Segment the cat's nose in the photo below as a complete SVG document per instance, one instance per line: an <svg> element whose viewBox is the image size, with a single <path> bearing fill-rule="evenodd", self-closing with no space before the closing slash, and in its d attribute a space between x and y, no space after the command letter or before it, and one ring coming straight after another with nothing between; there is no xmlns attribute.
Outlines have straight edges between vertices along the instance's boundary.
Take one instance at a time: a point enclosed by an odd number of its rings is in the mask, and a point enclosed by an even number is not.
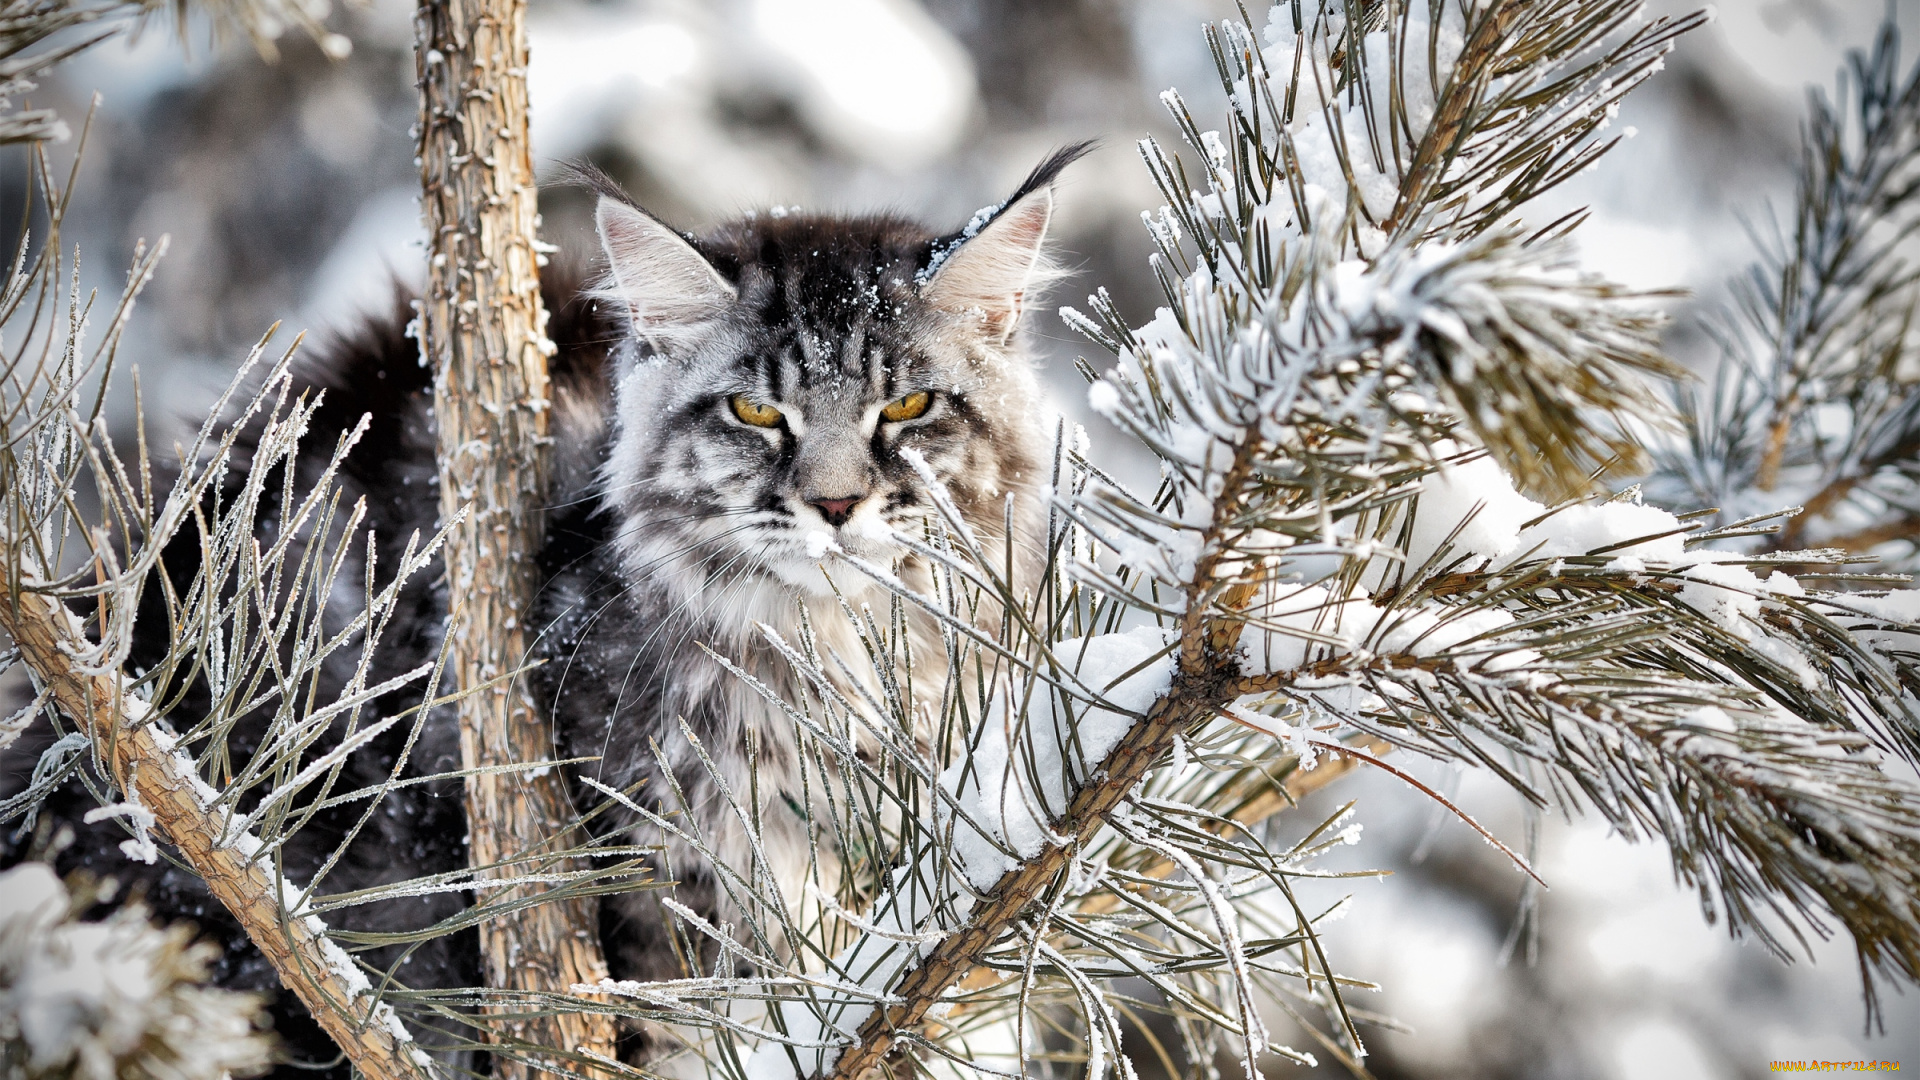
<svg viewBox="0 0 1920 1080"><path fill-rule="evenodd" d="M809 503L818 510L829 525L836 527L843 525L850 519L855 508L866 496L856 495L851 497L818 499L809 499Z"/></svg>

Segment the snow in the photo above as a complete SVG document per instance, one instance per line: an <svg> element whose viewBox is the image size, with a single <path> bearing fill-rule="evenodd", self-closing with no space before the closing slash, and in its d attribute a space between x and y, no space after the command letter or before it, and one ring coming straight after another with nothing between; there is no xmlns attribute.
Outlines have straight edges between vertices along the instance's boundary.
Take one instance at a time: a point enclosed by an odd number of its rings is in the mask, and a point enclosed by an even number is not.
<svg viewBox="0 0 1920 1080"><path fill-rule="evenodd" d="M941 776L941 785L957 802L960 818L945 803L938 807L943 829L952 817L953 844L968 880L977 888L987 890L1006 872L1058 840L1049 825L1063 815L1072 793L1135 723L1132 713L1143 713L1170 687L1173 669L1166 630L1144 626L1127 632L1060 642L1052 652L1086 686L1100 694L1114 709L1075 700L1067 704L1043 683L1038 683L1024 713L1003 694L991 707L973 751L949 767Z"/></svg>
<svg viewBox="0 0 1920 1080"><path fill-rule="evenodd" d="M1518 546L1534 558L1543 559L1600 552L1652 562L1685 563L1684 527L1673 514L1661 509L1632 502L1614 501L1600 504L1578 504L1560 509L1553 517L1521 533Z"/></svg>
<svg viewBox="0 0 1920 1080"><path fill-rule="evenodd" d="M1330 48L1341 47L1344 41L1306 40L1295 29L1291 7L1276 4L1270 10L1264 36L1269 45L1262 52L1274 101L1285 102L1299 52L1303 72L1293 108L1294 121L1289 131L1305 183L1331 192L1348 190L1348 169L1353 177L1353 188L1375 221L1390 216L1400 188L1394 161L1377 159L1367 134L1383 117L1367 117L1367 101L1379 108L1389 99L1383 89L1370 96L1336 91L1331 83L1313 76L1331 70ZM1430 79L1427 48L1406 48L1401 54L1403 80L1394 89L1404 97L1406 112L1416 133L1424 130L1434 114L1433 86L1440 86L1464 46L1458 18L1449 8L1437 8L1446 13L1430 40L1441 79ZM1364 36L1365 57L1370 73L1390 71L1392 42L1386 33L1371 33ZM1408 11L1408 41L1428 42L1429 21L1425 5L1412 5ZM1244 81L1234 95L1244 106L1252 103Z"/></svg>
<svg viewBox="0 0 1920 1080"><path fill-rule="evenodd" d="M1764 583L1737 566L1720 565L1736 557L1716 552L1688 552L1685 543L1686 526L1668 511L1630 499L1570 504L1553 510L1519 493L1507 473L1484 455L1463 463L1444 459L1464 449L1444 442L1434 448L1443 459L1435 473L1423 480L1405 556L1408 568L1418 568L1450 541L1445 563L1464 558L1461 569L1502 569L1520 562L1592 555L1610 555L1606 569L1639 574L1653 568L1679 569L1705 582L1800 596L1800 586L1787 575L1774 573Z"/></svg>
<svg viewBox="0 0 1920 1080"><path fill-rule="evenodd" d="M63 1076L75 1080L117 1080L121 1076L154 1075L154 1065L172 1059L164 1074L180 1080L217 1080L229 1071L255 1072L266 1063L265 1044L253 1031L254 1000L249 996L194 987L205 971L198 954L183 955L183 939L152 926L138 907L124 907L104 922L70 921L72 902L65 887L45 863L24 863L0 874L0 1042L11 1044L6 1055L15 1070L25 1067L27 1076ZM24 1059L14 1056L14 1046L24 1050Z"/></svg>
<svg viewBox="0 0 1920 1080"><path fill-rule="evenodd" d="M947 260L998 216L1007 204L1003 202L982 207L975 211L961 231L950 241L934 250L927 265L915 273L915 284L924 286L931 281Z"/></svg>
<svg viewBox="0 0 1920 1080"><path fill-rule="evenodd" d="M1728 553L1686 550L1684 525L1672 513L1628 499L1567 505L1522 530L1519 525L1546 514L1546 507L1519 494L1506 474L1490 459L1482 458L1463 465L1445 465L1423 482L1407 553L1407 565L1418 568L1453 534L1449 560L1470 555L1468 569L1509 566L1519 559L1534 561L1598 554L1609 554L1608 570L1639 574L1658 569L1677 574L1682 583L1677 600L1793 675L1807 688L1818 688L1821 681L1815 664L1792 643L1766 631L1758 621L1766 606L1778 598L1806 595L1792 576L1774 571L1763 579ZM1422 620L1412 620L1398 638L1419 641L1429 655L1441 641L1460 641L1467 625L1438 637L1419 637L1428 632ZM1906 622L1920 615L1920 600L1906 598L1875 602L1891 617ZM1483 663L1482 670L1497 671L1524 666L1531 657L1517 654ZM1498 629L1483 619L1497 612L1479 612L1480 632ZM1385 640L1376 648L1390 650L1394 642Z"/></svg>
<svg viewBox="0 0 1920 1080"><path fill-rule="evenodd" d="M1845 597L1844 606L1884 620L1906 623L1920 622L1920 589L1905 589L1878 596L1851 594Z"/></svg>
<svg viewBox="0 0 1920 1080"><path fill-rule="evenodd" d="M1501 569L1524 559L1532 561L1607 553L1618 570L1642 573L1649 565L1684 566L1713 555L1689 555L1684 544L1685 526L1671 512L1632 499L1567 505L1554 510L1520 493L1504 470L1487 455L1459 462L1467 448L1443 442L1433 449L1441 460L1436 472L1423 481L1405 555L1408 570L1418 570L1445 546L1444 566L1461 559L1460 570Z"/></svg>
<svg viewBox="0 0 1920 1080"><path fill-rule="evenodd" d="M949 929L959 926L976 903L947 880L936 882L931 866L909 866L893 871L889 889L866 919L854 924L866 932L833 960L832 970L845 973L851 984L825 983L825 999L817 1004L807 999L783 999L774 1013L786 1037L764 1041L748 1058L745 1069L747 1080L797 1080L827 1073L908 963L924 958Z"/></svg>
<svg viewBox="0 0 1920 1080"><path fill-rule="evenodd" d="M26 704L0 722L0 751L6 751L40 714L49 699L49 691L45 687ZM0 674L4 674L8 665L6 656L0 654Z"/></svg>
<svg viewBox="0 0 1920 1080"><path fill-rule="evenodd" d="M1228 714L1238 722L1253 729L1266 732L1280 741L1285 753L1296 758L1298 769L1304 772L1313 770L1319 764L1320 742L1312 737L1311 720L1304 718L1297 724L1288 722L1284 717L1270 715L1238 702L1227 706ZM1323 699L1326 691L1336 689L1336 685L1307 686L1304 679L1299 686L1315 699ZM1378 699L1369 700L1350 700L1354 705L1363 709L1373 706ZM1339 683L1337 689L1344 689L1347 683Z"/></svg>
<svg viewBox="0 0 1920 1080"><path fill-rule="evenodd" d="M32 1063L44 1067L82 1055L85 1041L98 1037L110 1050L125 1053L144 1035L141 1007L156 991L154 974L140 942L123 940L127 936L106 923L73 924L53 932L47 948L36 951L19 970L12 991L22 1038L32 1050Z"/></svg>
<svg viewBox="0 0 1920 1080"><path fill-rule="evenodd" d="M121 843L118 848L131 860L153 865L159 855L150 831L156 820L152 812L139 803L137 791L129 790L126 802L101 806L88 811L83 817L83 822L89 824L115 817L126 819L135 831L135 837Z"/></svg>
<svg viewBox="0 0 1920 1080"><path fill-rule="evenodd" d="M1774 571L1764 581L1745 566L1719 562L1700 561L1680 571L1685 582L1677 599L1745 643L1749 648L1792 673L1805 688L1817 690L1824 684L1816 663L1787 639L1768 633L1758 620L1769 597L1804 595L1804 590L1793 577Z"/></svg>
<svg viewBox="0 0 1920 1080"><path fill-rule="evenodd" d="M821 530L814 530L807 533L804 538L805 550L808 559L817 561L823 559L829 552L838 553L841 549L830 534Z"/></svg>
<svg viewBox="0 0 1920 1080"><path fill-rule="evenodd" d="M1145 628L1058 643L1052 650L1062 665L1104 702L1100 706L1076 697L1069 703L1039 682L1020 726L1003 689L978 733L978 745L940 776L940 786L961 811L942 800L936 807L940 829L951 828L956 868L976 891L989 889L1018 862L1006 849L1026 860L1059 840L1049 826L1064 810L1071 793L1136 722L1132 714L1143 713L1170 688L1173 668L1165 630ZM783 999L774 1014L786 1036L762 1042L745 1063L748 1080L789 1080L826 1072L903 970L923 957L971 914L976 899L947 874L945 861L936 849L916 864L893 870L889 888L866 917L855 917L826 902L823 910L862 931L862 936L831 962L848 982L832 986L823 1002Z"/></svg>
<svg viewBox="0 0 1920 1080"><path fill-rule="evenodd" d="M966 49L919 6L904 0L753 0L752 21L768 51L792 66L801 109L824 136L864 156L902 167L926 162L949 149L962 135L975 98L975 78L971 58Z"/></svg>
<svg viewBox="0 0 1920 1080"><path fill-rule="evenodd" d="M1467 646L1472 639L1496 633L1514 620L1501 609L1469 609L1432 602L1419 608L1382 609L1357 592L1339 600L1323 586L1299 588L1275 605L1273 614L1243 636L1242 669L1245 674L1293 673L1315 660L1345 654L1401 654L1422 659ZM1482 670L1503 671L1522 666L1534 658L1530 650L1503 650L1490 646L1496 653L1481 663ZM1294 684L1301 689L1340 684L1302 677Z"/></svg>
<svg viewBox="0 0 1920 1080"><path fill-rule="evenodd" d="M528 30L531 43L528 82L536 160L551 161L576 157L608 138L641 159L685 162L679 182L691 190L718 185L722 194L709 205L722 208L734 200L758 202L780 193L763 178L780 167L742 168L742 162L762 163L753 146L743 146L702 113L717 94L725 94L738 78L726 61L746 50L757 78L794 104L802 125L836 152L891 169L911 169L948 150L963 133L978 94L971 59L962 44L910 0L754 0L736 5L696 5L638 10L624 6L564 5L533 11ZM646 125L622 121L637 115L650 118ZM728 173L760 172L753 180Z"/></svg>
<svg viewBox="0 0 1920 1080"><path fill-rule="evenodd" d="M1441 463L1436 473L1422 484L1419 507L1404 554L1409 571L1423 567L1443 546L1451 545L1447 561L1466 556L1476 557L1481 565L1514 553L1519 544L1521 525L1543 513L1545 508L1517 492L1498 464L1485 456L1461 464Z"/></svg>
<svg viewBox="0 0 1920 1080"><path fill-rule="evenodd" d="M42 863L24 863L0 874L0 934L23 932L39 935L64 918L68 903L67 890L49 866Z"/></svg>
<svg viewBox="0 0 1920 1080"><path fill-rule="evenodd" d="M1390 558L1360 552L1374 563L1349 592L1337 593L1324 584L1270 584L1241 643L1241 669L1246 676L1281 675L1277 695L1257 695L1229 710L1240 723L1275 736L1306 770L1316 764L1318 732L1387 707L1383 694L1405 705L1415 704L1405 684L1433 678L1430 662L1367 682L1362 672L1384 673L1383 658L1430 661L1450 657L1457 675L1494 685L1536 690L1559 677L1539 653L1508 633L1516 616L1499 607L1470 607L1436 598L1409 607L1375 599L1392 582ZM1762 618L1769 609L1807 594L1797 580L1783 573L1757 573L1731 553L1686 550L1683 524L1669 512L1627 499L1564 506L1554 511L1518 493L1508 476L1486 456L1465 460L1461 447L1441 445L1436 452L1456 455L1419 482L1418 498L1402 504L1412 513L1404 565L1413 570L1430 562L1471 571L1499 571L1582 556L1606 558L1603 570L1639 576L1655 573L1678 585L1674 600L1811 690L1822 687L1819 666L1792 641L1768 630ZM1842 606L1904 623L1920 616L1920 599L1910 592L1884 597L1848 597Z"/></svg>
<svg viewBox="0 0 1920 1080"><path fill-rule="evenodd" d="M1120 405L1120 396L1111 383L1102 380L1090 384L1088 391L1088 404L1094 412L1102 416L1113 417Z"/></svg>

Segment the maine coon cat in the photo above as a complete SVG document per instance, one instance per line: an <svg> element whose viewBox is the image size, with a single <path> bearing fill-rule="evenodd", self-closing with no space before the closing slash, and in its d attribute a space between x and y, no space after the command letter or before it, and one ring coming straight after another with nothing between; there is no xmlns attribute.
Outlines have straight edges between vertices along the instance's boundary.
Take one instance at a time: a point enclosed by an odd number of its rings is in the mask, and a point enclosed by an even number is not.
<svg viewBox="0 0 1920 1080"><path fill-rule="evenodd" d="M1030 552L1033 538L999 534L1037 508L1044 453L1035 417L1039 393L1018 333L1051 269L1043 253L1056 178L1086 147L1049 156L1005 202L944 236L896 215L751 214L695 236L674 232L590 169L606 273L587 287L548 275L555 466L538 597L535 690L550 715L560 756L594 758L580 772L670 811L737 871L749 860L741 828L680 726L693 733L731 790L745 793L750 732L768 850L787 860L804 857L804 826L791 791L794 743L790 722L700 648L727 656L779 691L798 693L789 669L754 630L762 622L793 640L804 605L827 645L856 656L834 598L883 599L861 576L833 567L828 545L913 574L887 530L910 529L931 510L906 453L920 454L979 534ZM371 425L340 474L347 498L366 497L380 567L394 567L408 538L437 524L431 374L420 366L404 297L398 311L321 350L302 375L325 399L307 438L306 480L342 434L368 415ZM218 975L225 984L277 990L275 975L194 877L172 866L130 864L118 855L115 822L84 823L92 799L75 783L55 798L42 818L75 831L56 864L131 881L163 918L190 918L228 945ZM323 894L354 890L465 866L460 783L440 781L397 790L324 879ZM654 980L683 973L653 891L612 896L602 907L601 933L614 976ZM363 954L414 988L470 986L482 978L473 939L463 934ZM449 599L445 581L426 573L410 584L406 624L389 633L374 681L416 667L439 649ZM456 916L467 902L456 893L336 910L329 922L354 931L408 931ZM728 913L713 869L673 841L656 868L679 902L717 921ZM283 852L287 876L306 881L344 840L360 811L351 806L320 812ZM460 768L453 711L439 710L411 749L405 771L419 777ZM319 1064L335 1056L318 1030L283 993L272 1008L291 1057ZM382 782L403 749L404 725L350 759L339 789ZM19 791L48 735L43 723L0 768L0 797ZM144 618L132 665L150 664L163 647L164 619ZM191 580L198 549L184 536L166 562L176 583ZM0 865L27 857L29 839L0 834ZM387 714L418 704L417 688L376 702ZM792 898L800 865L776 869ZM659 842L653 829L636 828L635 842ZM580 806L600 802L597 793L577 789Z"/></svg>
<svg viewBox="0 0 1920 1080"><path fill-rule="evenodd" d="M1010 496L1020 517L1033 511L1043 463L1034 412L1039 391L1015 333L1048 269L1042 256L1055 176L1078 152L1050 157L1008 201L964 235L939 239L901 218L795 215L744 217L688 243L589 173L601 194L596 218L610 273L595 293L629 328L611 358L612 396L605 410L556 401L567 446L607 445L591 473L562 480L597 494L596 520L607 530L592 557L552 572L540 611L546 664L534 678L558 723L563 755L601 759L584 770L617 789L640 781L652 800L669 790L645 738L658 740L691 819L724 863L745 875L750 855L741 826L678 724L683 718L736 793L749 790L744 750L749 728L757 738L760 787L771 790L762 848L772 857L800 860L777 873L794 900L808 847L794 812L792 724L740 679L703 655L701 644L731 658L789 698L803 690L755 626L763 623L796 641L798 607L809 606L813 625L849 661L860 655L839 610L840 598L884 606L884 591L822 559L824 532L841 549L884 566L900 557L886 532L912 526L932 509L906 453L919 453L982 536L1002 534ZM680 974L651 892L613 898L625 926L608 938L613 968L646 979ZM708 864L668 837L679 902L725 912ZM918 649L926 680L938 687L940 648Z"/></svg>

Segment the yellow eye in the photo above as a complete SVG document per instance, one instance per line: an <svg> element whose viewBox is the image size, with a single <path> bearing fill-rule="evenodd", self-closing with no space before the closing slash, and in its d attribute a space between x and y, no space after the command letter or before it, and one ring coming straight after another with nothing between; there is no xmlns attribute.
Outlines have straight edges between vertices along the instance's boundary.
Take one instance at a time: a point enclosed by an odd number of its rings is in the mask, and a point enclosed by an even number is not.
<svg viewBox="0 0 1920 1080"><path fill-rule="evenodd" d="M756 427L769 428L777 426L782 418L782 413L776 408L755 402L745 395L736 394L729 401L733 412L743 422Z"/></svg>
<svg viewBox="0 0 1920 1080"><path fill-rule="evenodd" d="M881 412L882 418L889 422L899 422L915 419L925 414L930 404L930 394L925 391L918 391L904 396L884 406Z"/></svg>

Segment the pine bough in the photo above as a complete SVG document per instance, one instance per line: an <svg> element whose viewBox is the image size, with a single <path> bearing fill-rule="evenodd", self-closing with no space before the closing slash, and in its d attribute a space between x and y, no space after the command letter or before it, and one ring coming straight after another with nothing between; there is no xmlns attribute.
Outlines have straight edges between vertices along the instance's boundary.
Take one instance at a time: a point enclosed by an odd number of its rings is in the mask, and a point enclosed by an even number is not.
<svg viewBox="0 0 1920 1080"><path fill-rule="evenodd" d="M1913 187L1920 164L1920 66L1901 75L1898 31L1889 20L1870 49L1852 52L1834 98L1812 91L1795 199L1785 220L1761 221L1751 229L1761 257L1732 283L1733 303L1708 319L1719 361L1705 387L1682 386L1679 409L1689 420L1682 437L1657 446L1658 464L1648 488L1667 500L1719 507L1728 520L1750 518L1757 534L1738 539L1752 550L1775 552L1810 546L1832 550L1811 564L1841 567L1863 553L1879 556L1885 569L1912 570L1920 536L1920 373L1913 356L1914 297L1920 274L1909 258L1920 215Z"/></svg>
<svg viewBox="0 0 1920 1080"><path fill-rule="evenodd" d="M475 892L481 901L428 932L447 935L532 902L511 894L521 884L552 885L541 901L637 885L637 852L600 843L597 869L560 869L584 851L536 846L491 866L345 894L325 889L331 862L299 884L283 874L282 847L323 808L359 808L349 844L401 785L461 780L471 773L552 768L537 762L427 776L405 776L409 754L431 710L455 699L438 693L439 663L381 680L369 677L406 584L431 562L445 535L412 538L396 567L378 566L361 504L345 505L335 476L360 432L350 433L312 477L290 468L319 401L291 395L293 348L265 365L270 329L187 446L176 446L177 476L157 482L142 421L132 447L116 445L104 412L127 319L167 245L139 246L123 290L109 308L83 292L59 237L72 184L55 177L43 143L64 133L57 118L0 104L0 139L31 142L29 186L48 235L18 237L0 296L0 582L0 673L22 666L34 693L24 709L0 719L0 752L36 721L56 729L25 788L0 801L0 826L31 836L39 804L59 785L84 782L100 805L87 818L122 824L126 858L151 864L166 853L200 877L361 1075L388 1080L440 1072L455 1053L485 1046L497 1054L555 1056L555 1050L484 1030L486 989L453 1002L407 999L405 983L365 959L366 950L405 945L408 935L342 934L324 920L337 909L436 892ZM180 940L186 930L136 932L132 908L104 930L126 966L154 961L154 997L102 999L117 1016L86 1029L84 1001L66 1010L81 1026L53 1038L28 1000L0 1006L0 1053L10 1076L196 1074L195 1069L257 1071L268 1062L251 1025L252 999L173 986L202 977L202 953ZM130 26L124 19L72 47L47 47L58 32L133 10L47 2L8 9L0 59L15 74L37 72ZM344 762L392 730L406 739L384 782L348 789ZM135 616L165 620L171 647L147 670L126 671ZM416 687L425 704L398 715L369 716L369 704L403 687ZM24 891L8 911L9 933L29 934L48 917ZM162 573L162 560L177 539L196 554L189 581ZM21 980L39 960L28 956L0 976L16 996L49 984ZM337 695L317 694L321 669L346 675ZM266 19L272 11L244 1L230 10ZM197 1010L209 1021L202 1031L181 1030Z"/></svg>

